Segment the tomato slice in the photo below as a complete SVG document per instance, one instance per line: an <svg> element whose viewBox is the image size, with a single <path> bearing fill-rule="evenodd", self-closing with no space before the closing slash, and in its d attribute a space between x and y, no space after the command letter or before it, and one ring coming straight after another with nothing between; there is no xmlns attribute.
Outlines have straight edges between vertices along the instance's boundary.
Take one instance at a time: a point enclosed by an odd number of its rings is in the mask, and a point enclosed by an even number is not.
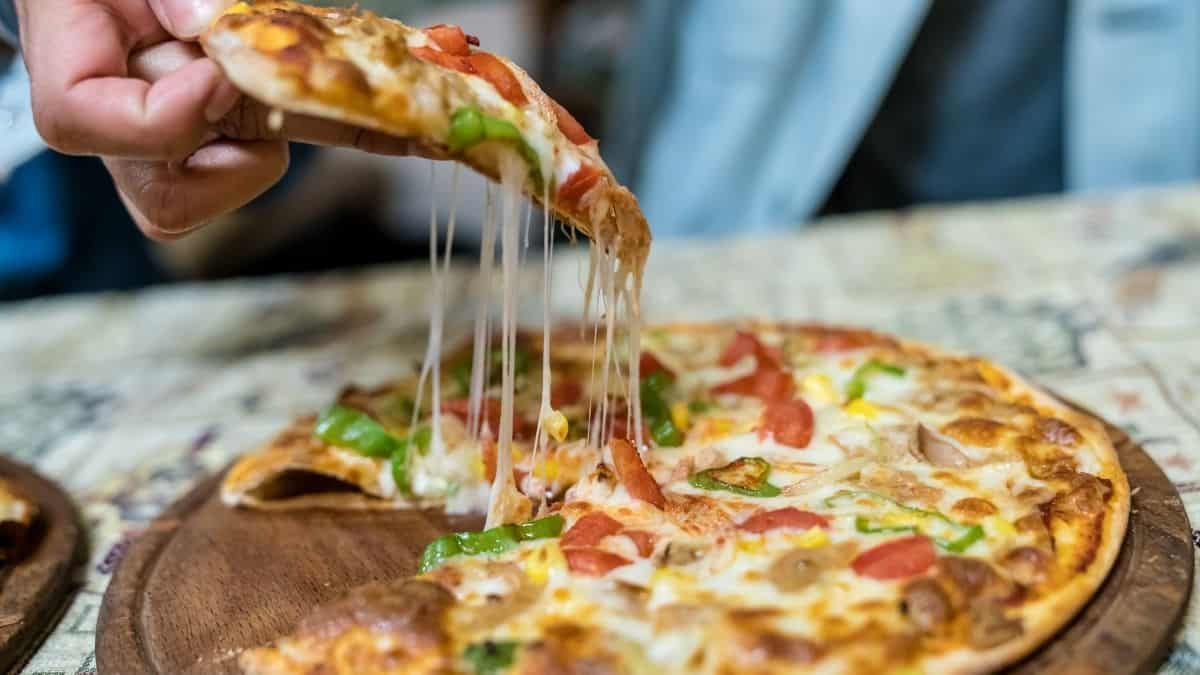
<svg viewBox="0 0 1200 675"><path fill-rule="evenodd" d="M796 448L806 448L812 439L814 427L814 417L810 406L801 399L771 401L764 410L760 430L760 436L772 435L777 443Z"/></svg>
<svg viewBox="0 0 1200 675"><path fill-rule="evenodd" d="M747 356L753 355L757 359L759 367L770 366L778 369L782 367L782 354L778 348L766 346L753 334L747 331L737 331L734 339L726 348L718 359L719 365L727 367L735 364Z"/></svg>
<svg viewBox="0 0 1200 675"><path fill-rule="evenodd" d="M652 533L646 531L634 530L621 532L622 536L626 536L632 540L636 547L640 556L644 558L649 556L653 553L655 537Z"/></svg>
<svg viewBox="0 0 1200 675"><path fill-rule="evenodd" d="M555 198L559 203L570 205L577 204L587 192L593 188L599 181L602 175L597 168L589 164L581 164L579 168L568 177L559 187Z"/></svg>
<svg viewBox="0 0 1200 675"><path fill-rule="evenodd" d="M606 537L620 532L623 527L620 522L602 512L597 511L587 514L575 522L562 536L560 540L560 547L593 547Z"/></svg>
<svg viewBox="0 0 1200 675"><path fill-rule="evenodd" d="M556 101L551 100L556 116L558 128L569 140L578 145L584 145L594 140L568 110Z"/></svg>
<svg viewBox="0 0 1200 675"><path fill-rule="evenodd" d="M630 564L631 561L619 555L598 549L592 548L568 548L563 551L569 570L591 576L599 576L605 574L615 568Z"/></svg>
<svg viewBox="0 0 1200 675"><path fill-rule="evenodd" d="M759 534L776 529L789 528L806 530L816 527L829 529L830 525L829 520L825 517L815 513L798 509L793 507L787 507L780 509L767 511L760 510L738 526L741 530Z"/></svg>
<svg viewBox="0 0 1200 675"><path fill-rule="evenodd" d="M920 574L930 568L936 561L937 556L932 540L927 537L918 535L893 540L872 548L860 554L852 561L851 566L858 575L881 580L891 580L904 578Z"/></svg>
<svg viewBox="0 0 1200 675"><path fill-rule="evenodd" d="M665 372L672 380L675 379L675 374L658 360L652 353L644 351L640 354L639 363L639 377L644 378L657 372Z"/></svg>
<svg viewBox="0 0 1200 675"><path fill-rule="evenodd" d="M496 56L487 52L477 51L466 57L476 74L493 85L503 98L518 106L522 106L529 103L519 81L508 66Z"/></svg>
<svg viewBox="0 0 1200 675"><path fill-rule="evenodd" d="M715 394L735 394L758 397L766 402L789 399L795 391L795 383L791 374L775 368L765 368L761 367L753 373L716 386L711 390Z"/></svg>
<svg viewBox="0 0 1200 675"><path fill-rule="evenodd" d="M666 501L657 482L646 468L638 451L627 441L615 437L610 443L610 448L618 477L632 497L651 504L661 509L665 507Z"/></svg>
<svg viewBox="0 0 1200 675"><path fill-rule="evenodd" d="M501 411L501 401L493 396L483 399L481 407L483 416L489 430L494 434L499 434ZM451 399L443 399L441 403L441 412L454 415L465 422L469 419L469 398L453 398ZM527 430L527 426L523 418L514 414L513 423L513 431L514 437L524 437Z"/></svg>
<svg viewBox="0 0 1200 675"><path fill-rule="evenodd" d="M447 53L458 56L467 56L471 54L470 45L479 45L478 37L466 35L459 26L448 24L437 24L424 29L424 33L442 50Z"/></svg>
<svg viewBox="0 0 1200 675"><path fill-rule="evenodd" d="M424 61L435 64L448 69L468 74L476 74L475 69L471 62L469 57L456 55L430 47L408 47L408 52L415 57Z"/></svg>
<svg viewBox="0 0 1200 675"><path fill-rule="evenodd" d="M583 391L582 385L578 380L561 378L552 385L550 398L552 407L557 408L572 405L576 403L581 399Z"/></svg>

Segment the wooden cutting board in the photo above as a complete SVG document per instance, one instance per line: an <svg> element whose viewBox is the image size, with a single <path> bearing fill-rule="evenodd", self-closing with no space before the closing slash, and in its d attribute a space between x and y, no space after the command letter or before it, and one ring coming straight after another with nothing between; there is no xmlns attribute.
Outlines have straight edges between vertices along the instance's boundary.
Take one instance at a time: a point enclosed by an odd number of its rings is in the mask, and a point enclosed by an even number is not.
<svg viewBox="0 0 1200 675"><path fill-rule="evenodd" d="M78 515L71 501L61 489L26 466L0 456L0 477L11 483L22 495L36 503L39 510L30 537L14 562L0 565L0 673L14 672L30 658L34 650L50 630L64 608L73 584L74 567L83 559L83 537Z"/></svg>
<svg viewBox="0 0 1200 675"><path fill-rule="evenodd" d="M97 639L97 659L100 675L153 674L237 674L236 657L242 649L263 644L289 632L309 610L361 584L414 573L421 550L433 538L448 531L480 528L480 518L451 520L432 512L259 512L227 509L218 499L219 477L210 478L173 506L125 554L103 599ZM1175 488L1148 455L1119 429L1109 427L1134 492L1128 532L1114 569L1094 599L1056 639L1010 672L1023 674L1125 674L1147 672L1162 660L1172 643L1192 586L1193 552L1188 518Z"/></svg>

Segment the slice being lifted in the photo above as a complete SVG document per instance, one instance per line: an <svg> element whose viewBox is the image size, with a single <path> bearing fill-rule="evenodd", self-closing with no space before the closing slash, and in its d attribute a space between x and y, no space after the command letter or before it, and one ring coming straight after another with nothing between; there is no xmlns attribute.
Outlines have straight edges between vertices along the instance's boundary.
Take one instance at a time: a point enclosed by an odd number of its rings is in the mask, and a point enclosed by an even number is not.
<svg viewBox="0 0 1200 675"><path fill-rule="evenodd" d="M640 270L650 245L650 231L634 196L617 182L599 155L598 144L568 112L545 94L523 69L503 58L477 48L478 40L456 26L440 25L421 30L365 11L319 8L285 0L234 4L201 39L206 51L240 90L278 110L325 118L416 140L435 156L458 160L498 181L502 154L516 150L529 165L523 191L540 203L548 202L558 217L614 253L632 270Z"/></svg>

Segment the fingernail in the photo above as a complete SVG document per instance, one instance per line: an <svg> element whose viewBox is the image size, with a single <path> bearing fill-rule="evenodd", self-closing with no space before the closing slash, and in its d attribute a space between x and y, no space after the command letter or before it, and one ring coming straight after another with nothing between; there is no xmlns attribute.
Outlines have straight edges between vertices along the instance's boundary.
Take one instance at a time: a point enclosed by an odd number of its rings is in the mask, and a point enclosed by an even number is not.
<svg viewBox="0 0 1200 675"><path fill-rule="evenodd" d="M206 120L211 124L218 122L230 112L237 103L241 95L239 90L226 80L222 80L215 89L204 110Z"/></svg>
<svg viewBox="0 0 1200 675"><path fill-rule="evenodd" d="M152 4L157 10L158 17L172 34L179 38L193 38L198 36L228 7L236 0L151 0Z"/></svg>

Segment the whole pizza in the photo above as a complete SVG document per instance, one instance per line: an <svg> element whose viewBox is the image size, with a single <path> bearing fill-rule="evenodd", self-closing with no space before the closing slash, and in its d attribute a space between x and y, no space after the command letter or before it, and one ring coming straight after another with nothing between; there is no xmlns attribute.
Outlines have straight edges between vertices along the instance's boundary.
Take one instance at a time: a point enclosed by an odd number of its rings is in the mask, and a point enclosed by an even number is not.
<svg viewBox="0 0 1200 675"><path fill-rule="evenodd" d="M1103 427L984 359L952 355L867 331L809 325L730 323L651 327L643 333L639 384L646 448L634 449L626 399L617 395L606 418L595 415L594 342L572 326L556 331L551 364L555 407L565 422L535 462L531 435L537 416L540 335L521 335L515 481L529 502L530 519L478 532L451 534L430 543L415 577L364 587L305 619L291 637L241 656L247 673L564 673L985 672L1010 664L1053 636L1094 593L1116 557L1128 518L1129 488ZM441 504L454 511L483 511L495 444L467 432L465 352L447 357L440 410L446 455L435 459L427 449L430 415L411 427L412 381L370 391L351 389L319 416L300 420L265 449L244 459L226 478L228 502L276 508L309 504L388 507ZM610 439L600 448L588 443L589 422L606 426Z"/></svg>
<svg viewBox="0 0 1200 675"><path fill-rule="evenodd" d="M367 13L273 0L234 6L203 37L204 47L243 91L283 114L320 116L413 139L434 156L458 161L502 182L502 201L485 219L479 287L490 290L496 241L500 241L503 301L497 332L481 299L472 342L443 355L440 271L446 266L433 245L433 296L429 348L420 374L373 389L349 388L328 408L300 419L230 469L221 488L225 503L239 508L433 508L488 515L480 531L447 534L429 543L414 576L362 587L305 618L288 637L241 654L239 664L250 675L713 673L975 673L1010 665L1046 641L1095 593L1117 556L1128 518L1130 490L1104 427L986 360L952 354L864 330L769 321L641 327L637 300L651 235L635 199L603 164L596 141L521 70L454 25L417 29ZM545 288L550 288L551 214L593 240L586 294L597 299L595 319L551 329L546 291L541 331L516 330L521 194L545 205Z"/></svg>

